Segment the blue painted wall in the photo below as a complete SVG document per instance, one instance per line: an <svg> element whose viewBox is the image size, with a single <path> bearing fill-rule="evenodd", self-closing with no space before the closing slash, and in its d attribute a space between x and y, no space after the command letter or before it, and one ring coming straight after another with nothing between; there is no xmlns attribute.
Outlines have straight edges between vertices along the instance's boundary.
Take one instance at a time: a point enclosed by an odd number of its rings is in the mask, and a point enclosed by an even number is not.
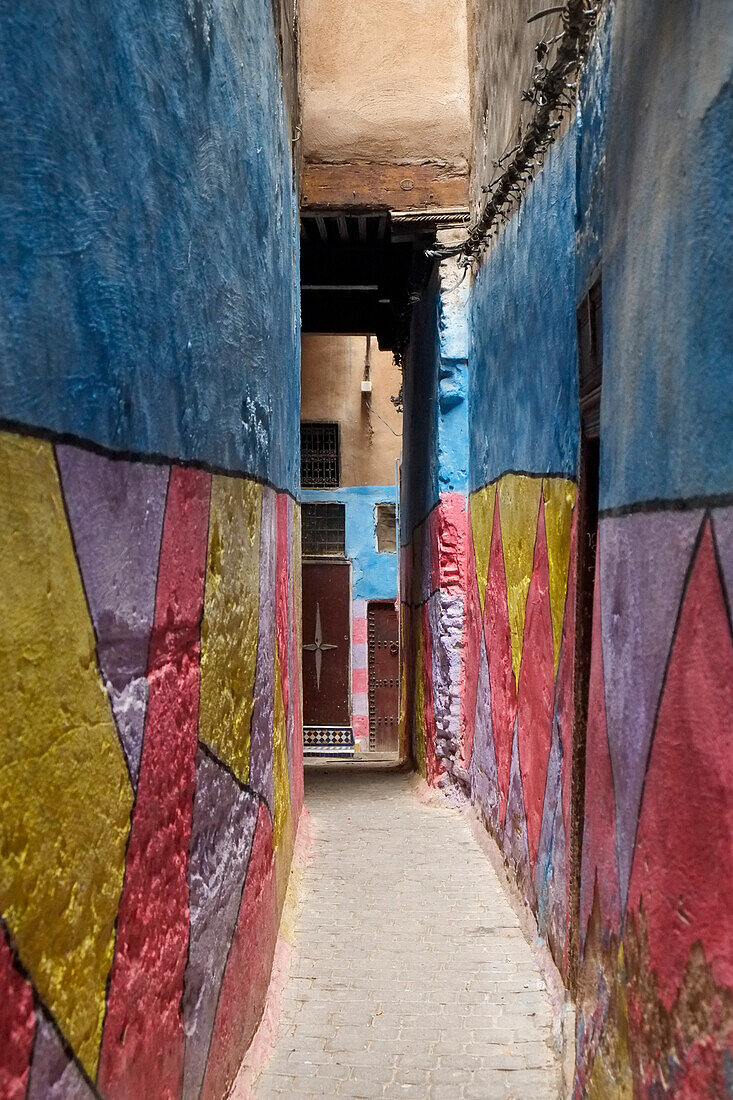
<svg viewBox="0 0 733 1100"><path fill-rule="evenodd" d="M401 523L400 537L403 545L409 543L414 530L437 504L442 492L467 492L469 443L468 408L468 326L467 322L468 282L453 265L436 266L427 288L413 313L409 353L404 373L404 408Z"/></svg>
<svg viewBox="0 0 733 1100"><path fill-rule="evenodd" d="M295 491L298 483L299 344L298 233L290 149L270 0L155 0L28 0L0 5L3 47L0 51L0 227L0 418L76 436L122 451L158 454L253 474Z"/></svg>
<svg viewBox="0 0 733 1100"><path fill-rule="evenodd" d="M601 508L611 510L647 503L729 494L733 489L733 249L733 10L722 0L705 0L692 6L684 0L629 1L611 5L585 67L575 128L548 155L546 166L477 275L470 297L471 488L477 488L509 469L575 474L577 465L577 353L575 309L598 271L603 273L604 357L601 460Z"/></svg>
<svg viewBox="0 0 733 1100"><path fill-rule="evenodd" d="M629 0L615 6L608 105L603 233L604 383L602 411L601 507L609 509L641 502L728 493L733 489L733 212L733 7L725 0Z"/></svg>
<svg viewBox="0 0 733 1100"><path fill-rule="evenodd" d="M470 411L470 488L477 489L509 470L575 475L578 459L577 349L575 293L575 131L573 127L548 153L544 169L528 193L519 213L508 224L474 281L470 297L469 405Z"/></svg>
<svg viewBox="0 0 733 1100"><path fill-rule="evenodd" d="M468 484L469 437L468 426L468 335L467 312L469 282L467 272L451 261L442 263L440 273L441 283L438 304L438 361L439 379L438 402L438 480L440 492L467 492Z"/></svg>
<svg viewBox="0 0 733 1100"><path fill-rule="evenodd" d="M302 490L301 499L303 503L324 501L330 503L343 503L346 507L346 556L352 561L352 595L354 599L396 599L398 586L398 553L377 553L375 526L375 508L377 503L397 503L396 486L369 486L346 487L326 492L319 490Z"/></svg>
<svg viewBox="0 0 733 1100"><path fill-rule="evenodd" d="M439 311L439 285L437 265L428 286L413 311L410 344L403 372L404 413L402 459L402 488L400 506L400 540L403 545L408 544L416 527L424 520L439 499L438 461Z"/></svg>

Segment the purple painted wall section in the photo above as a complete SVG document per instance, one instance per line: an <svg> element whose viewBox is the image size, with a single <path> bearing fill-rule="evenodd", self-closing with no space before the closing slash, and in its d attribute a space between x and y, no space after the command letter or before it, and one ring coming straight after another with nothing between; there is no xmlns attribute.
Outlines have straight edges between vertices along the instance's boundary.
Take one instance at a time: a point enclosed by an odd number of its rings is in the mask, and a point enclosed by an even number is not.
<svg viewBox="0 0 733 1100"><path fill-rule="evenodd" d="M76 1064L68 1055L58 1033L42 1010L36 1012L36 1032L34 1041L33 1058L27 1086L26 1100L91 1100L96 1094Z"/></svg>
<svg viewBox="0 0 733 1100"><path fill-rule="evenodd" d="M196 781L188 874L190 894L190 937L182 1007L186 1043L182 1095L185 1100L199 1096L205 1073L221 983L240 907L253 840L259 805L257 796L244 788L199 748L196 763Z"/></svg>
<svg viewBox="0 0 733 1100"><path fill-rule="evenodd" d="M153 619L162 527L168 482L168 467L120 461L62 444L57 449L57 459L75 547L96 636L99 664L108 690L133 784L137 782L147 701L147 667L149 638Z"/></svg>

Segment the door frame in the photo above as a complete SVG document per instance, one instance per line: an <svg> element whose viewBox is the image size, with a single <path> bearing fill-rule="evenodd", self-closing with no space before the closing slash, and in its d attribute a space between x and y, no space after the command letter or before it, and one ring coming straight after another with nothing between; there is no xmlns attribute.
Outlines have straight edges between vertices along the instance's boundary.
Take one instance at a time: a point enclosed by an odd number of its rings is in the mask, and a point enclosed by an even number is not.
<svg viewBox="0 0 733 1100"><path fill-rule="evenodd" d="M349 632L348 637L347 710L348 720L347 725L353 730L353 565L351 559L335 555L308 555L301 558L303 569L309 564L323 565L327 564L332 565L336 564L346 566L348 570L348 616ZM329 726L324 724L322 728L343 728L339 726ZM303 641L301 637L301 663ZM302 581L301 583L301 605L302 603ZM302 620L302 605L301 608L301 622Z"/></svg>
<svg viewBox="0 0 733 1100"><path fill-rule="evenodd" d="M401 636L401 603L398 595L396 599L367 599L367 625L369 621L369 608L374 605L391 608L395 611L397 620L397 638L398 652L397 656L398 692L397 720L398 724L398 745L397 752L399 752L399 729L402 669ZM370 687L371 675L369 656L369 644L367 639L367 694L369 711L371 712L371 703ZM371 713L369 713L369 736L371 741ZM377 751L368 748L368 752Z"/></svg>

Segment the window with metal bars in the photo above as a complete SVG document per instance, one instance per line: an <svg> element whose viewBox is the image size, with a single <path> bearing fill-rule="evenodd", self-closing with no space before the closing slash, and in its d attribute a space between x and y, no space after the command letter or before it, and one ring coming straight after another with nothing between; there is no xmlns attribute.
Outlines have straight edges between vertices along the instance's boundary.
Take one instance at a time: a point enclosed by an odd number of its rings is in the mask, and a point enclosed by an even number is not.
<svg viewBox="0 0 733 1100"><path fill-rule="evenodd" d="M337 423L301 422L301 486L307 488L329 488L338 487L340 478L339 427Z"/></svg>
<svg viewBox="0 0 733 1100"><path fill-rule="evenodd" d="M319 503L304 503L301 510L302 524L302 556L345 556L345 508L344 504Z"/></svg>

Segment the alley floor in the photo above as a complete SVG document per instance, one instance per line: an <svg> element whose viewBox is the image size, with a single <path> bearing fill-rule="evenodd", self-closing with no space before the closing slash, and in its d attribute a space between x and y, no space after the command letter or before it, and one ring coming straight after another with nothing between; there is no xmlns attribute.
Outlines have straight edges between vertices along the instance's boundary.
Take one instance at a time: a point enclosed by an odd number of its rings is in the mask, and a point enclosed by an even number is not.
<svg viewBox="0 0 733 1100"><path fill-rule="evenodd" d="M413 778L401 772L309 768L306 773L306 801L312 817L313 858L304 875L291 972L284 992L276 1047L254 1089L257 1100L279 1097L417 1097L426 1100L557 1100L561 1095L560 1057L552 1045L553 1010L546 986L500 881L464 815L435 800L421 801Z"/></svg>

